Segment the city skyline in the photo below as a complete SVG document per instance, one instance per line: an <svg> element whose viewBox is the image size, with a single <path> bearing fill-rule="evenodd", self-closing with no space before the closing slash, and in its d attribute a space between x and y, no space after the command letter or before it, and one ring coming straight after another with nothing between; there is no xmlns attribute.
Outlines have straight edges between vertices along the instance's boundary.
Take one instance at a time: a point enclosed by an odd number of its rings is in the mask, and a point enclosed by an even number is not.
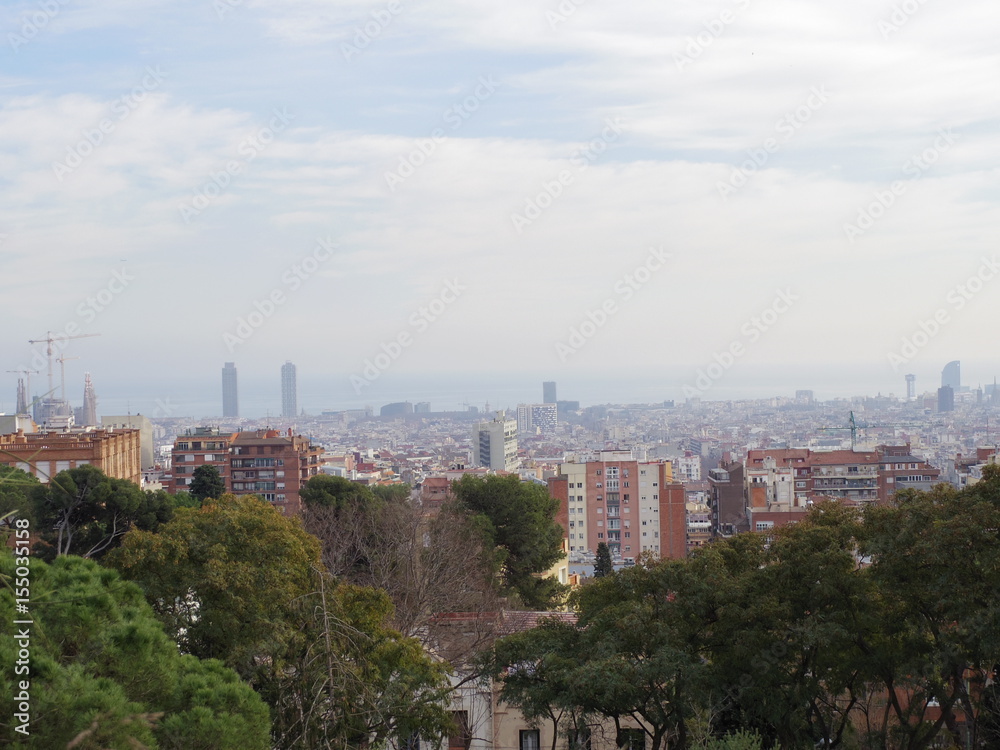
<svg viewBox="0 0 1000 750"><path fill-rule="evenodd" d="M10 64L2 78L8 94L0 108L7 182L0 186L0 245L8 261L0 301L6 322L0 340L10 368L40 369L29 341L46 333L102 335L70 346L106 398L177 363L238 361L246 373L292 358L303 371L338 380L330 400L347 402L338 391L378 401L383 382L446 373L540 372L557 381L616 375L612 364L627 350L629 376L669 378L671 390L692 384L699 370L730 359L723 385L730 389L764 366L778 378L790 365L863 367L866 388L897 391L907 371L927 385L948 359L975 360L984 326L1000 309L994 241L1000 210L990 176L1000 152L991 74L994 56L987 3L914 4L911 12L854 1L796 9L747 2L628 6L440 3L423 11L383 3L159 3L135 13L87 0L54 6L53 17L28 2L0 8ZM339 329L334 345L315 346L314 323L321 318L365 320Z"/></svg>

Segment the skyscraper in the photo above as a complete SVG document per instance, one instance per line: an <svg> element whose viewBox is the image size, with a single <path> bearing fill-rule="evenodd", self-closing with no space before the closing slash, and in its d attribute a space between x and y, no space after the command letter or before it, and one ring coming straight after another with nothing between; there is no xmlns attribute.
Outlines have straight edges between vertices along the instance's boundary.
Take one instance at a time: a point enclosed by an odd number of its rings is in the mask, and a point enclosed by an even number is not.
<svg viewBox="0 0 1000 750"><path fill-rule="evenodd" d="M222 372L223 417L239 417L238 401L237 370L233 362L226 362Z"/></svg>
<svg viewBox="0 0 1000 750"><path fill-rule="evenodd" d="M906 382L907 394L907 401L913 401L915 398L915 382L916 376L913 374L907 374L905 377Z"/></svg>
<svg viewBox="0 0 1000 750"><path fill-rule="evenodd" d="M543 403L552 404L557 402L556 381L543 381Z"/></svg>
<svg viewBox="0 0 1000 750"><path fill-rule="evenodd" d="M938 412L949 412L954 411L954 391L951 387L946 385L938 389Z"/></svg>
<svg viewBox="0 0 1000 750"><path fill-rule="evenodd" d="M282 412L282 416L288 418L292 418L296 417L298 413L297 404L297 373L296 366L288 360L281 369Z"/></svg>
<svg viewBox="0 0 1000 750"><path fill-rule="evenodd" d="M946 386L951 387L954 392L958 393L961 389L960 361L956 361L948 362L942 371L942 378L941 383L942 387Z"/></svg>

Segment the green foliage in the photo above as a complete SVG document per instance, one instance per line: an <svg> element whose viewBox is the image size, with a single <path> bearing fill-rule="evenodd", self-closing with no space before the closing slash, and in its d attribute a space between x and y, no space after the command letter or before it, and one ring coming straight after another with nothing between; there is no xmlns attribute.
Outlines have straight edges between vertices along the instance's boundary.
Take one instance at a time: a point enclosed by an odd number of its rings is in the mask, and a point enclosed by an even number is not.
<svg viewBox="0 0 1000 750"><path fill-rule="evenodd" d="M720 738L715 738L704 745L705 750L764 750L764 742L762 737L757 733L740 730L736 732L728 734Z"/></svg>
<svg viewBox="0 0 1000 750"><path fill-rule="evenodd" d="M288 651L261 689L274 709L276 747L382 747L389 738L417 734L429 740L439 740L451 727L451 716L447 709L450 687L444 667L428 657L415 639L403 637L388 626L393 607L385 594L374 589L335 584L326 577L318 579L318 591L308 598L303 609L303 639L299 648Z"/></svg>
<svg viewBox="0 0 1000 750"><path fill-rule="evenodd" d="M192 498L200 503L204 503L208 499L217 499L225 493L225 483L216 466L209 464L205 464L194 469L190 486L190 494Z"/></svg>
<svg viewBox="0 0 1000 750"><path fill-rule="evenodd" d="M49 565L37 559L30 562L31 594L30 688L31 702L30 740L15 731L10 712L0 727L0 746L60 748L75 740L77 748L135 747L164 748L217 748L232 750L268 747L269 720L266 706L247 684L219 663L179 655L136 585L123 581L117 573L75 556L62 556ZM15 614L14 597L8 584L15 578L15 560L7 550L0 552L0 576L7 585L0 590L0 615L6 623L26 617ZM18 647L11 628L0 629L0 660L14 666ZM17 680L24 680L9 667L0 674L0 692L13 697Z"/></svg>
<svg viewBox="0 0 1000 750"><path fill-rule="evenodd" d="M199 508L183 508L155 534L133 530L106 561L140 584L160 618L188 654L217 657L254 686L271 708L273 724L272 745L279 748L358 747L366 737L382 743L387 737L416 732L428 738L441 736L448 726L446 673L422 651L419 643L389 628L393 608L385 593L372 589L338 585L321 569L319 540L304 531L298 519L285 516L257 497L226 495ZM229 731L223 723L194 711L184 721L208 735ZM197 679L184 683L192 695L201 695Z"/></svg>
<svg viewBox="0 0 1000 750"><path fill-rule="evenodd" d="M614 573L614 569L612 557L608 545L604 542L599 542L596 551L596 557L594 573L594 578L601 578Z"/></svg>
<svg viewBox="0 0 1000 750"><path fill-rule="evenodd" d="M547 488L536 484L521 482L517 476L489 475L483 478L466 475L452 484L456 505L473 516L480 525L485 538L497 551L497 561L504 590L532 610L553 607L563 590L555 579L538 577L563 556L562 548L563 530L554 520L560 502L549 495Z"/></svg>
<svg viewBox="0 0 1000 750"><path fill-rule="evenodd" d="M411 485L404 483L399 484L379 485L375 485L370 488L374 497L388 504L393 503L405 503L409 501L411 494Z"/></svg>
<svg viewBox="0 0 1000 750"><path fill-rule="evenodd" d="M128 480L109 477L94 466L85 465L58 473L48 484L35 487L31 494L32 509L35 521L33 527L40 541L36 548L36 555L48 560L67 554L99 558L120 543L123 536L132 528L154 530L173 516L173 499L163 491L145 492Z"/></svg>
<svg viewBox="0 0 1000 750"><path fill-rule="evenodd" d="M307 506L311 505L341 509L358 506L369 507L380 504L381 500L366 486L338 476L319 474L309 479L300 491L300 497Z"/></svg>
<svg viewBox="0 0 1000 750"><path fill-rule="evenodd" d="M574 593L577 625L544 626L500 640L489 656L490 671L500 679L502 694L535 718L574 710L616 722L627 716L642 719L654 749L671 748L849 747L921 749L950 743L974 747L996 742L1000 701L992 681L1000 656L1000 468L987 467L982 482L961 492L941 484L929 492L903 491L892 504L857 510L833 502L816 504L805 520L765 535L745 534L707 546L688 559L640 565L591 582Z"/></svg>
<svg viewBox="0 0 1000 750"><path fill-rule="evenodd" d="M8 527L14 518L27 518L35 526L33 515L33 509L30 499L33 489L39 485L38 480L32 475L20 469L0 464L0 530Z"/></svg>
<svg viewBox="0 0 1000 750"><path fill-rule="evenodd" d="M270 654L288 641L297 628L287 615L294 601L313 590L313 569L320 566L318 541L302 529L298 519L285 517L269 504L255 496L226 495L199 508L179 508L173 521L161 527L158 534L136 530L127 535L120 548L109 555L106 563L140 584L167 628L187 652L202 658L218 658L247 679L251 679L259 654Z"/></svg>

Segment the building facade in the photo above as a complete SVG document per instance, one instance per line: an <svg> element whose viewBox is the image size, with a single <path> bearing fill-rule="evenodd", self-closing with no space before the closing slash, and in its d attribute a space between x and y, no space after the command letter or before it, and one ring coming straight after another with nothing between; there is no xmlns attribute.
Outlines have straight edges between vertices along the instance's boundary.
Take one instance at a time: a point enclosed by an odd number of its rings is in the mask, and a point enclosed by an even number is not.
<svg viewBox="0 0 1000 750"><path fill-rule="evenodd" d="M286 418L294 418L298 415L297 392L297 370L295 365L287 360L281 369L282 416Z"/></svg>
<svg viewBox="0 0 1000 750"><path fill-rule="evenodd" d="M308 438L293 435L290 429L285 435L275 431L258 430L237 433L231 437L229 461L229 481L226 489L236 495L254 494L271 503L283 513L289 515L299 514L302 506L300 490L311 477L319 473L323 449L312 444Z"/></svg>
<svg viewBox="0 0 1000 750"><path fill-rule="evenodd" d="M18 468L37 477L43 483L47 482L59 472L85 465L93 465L110 477L128 480L141 485L140 432L135 429L97 429L84 431L64 432L26 433L21 431L11 434L0 435L0 463Z"/></svg>
<svg viewBox="0 0 1000 750"><path fill-rule="evenodd" d="M526 436L536 434L551 434L556 430L558 423L558 412L556 403L547 403L543 404L518 405L517 420L518 434Z"/></svg>
<svg viewBox="0 0 1000 750"><path fill-rule="evenodd" d="M472 462L474 466L484 466L496 471L516 471L519 464L517 453L517 421L508 419L501 411L493 421L475 423L472 432Z"/></svg>
<svg viewBox="0 0 1000 750"><path fill-rule="evenodd" d="M217 469L228 490L230 486L229 471L229 450L233 435L213 427L199 427L176 438L173 446L171 473L165 478L164 489L171 494L183 491L189 491L194 472L199 466L210 465Z"/></svg>
<svg viewBox="0 0 1000 750"><path fill-rule="evenodd" d="M543 403L550 404L557 404L557 390L555 381L545 381L543 384Z"/></svg>
<svg viewBox="0 0 1000 750"><path fill-rule="evenodd" d="M210 465L216 467L225 484L227 492L238 495L254 494L271 503L283 513L293 515L301 511L300 490L307 480L319 473L323 449L312 444L307 438L273 430L262 430L231 433L221 431L217 428L198 428L175 440L172 457L172 472L165 484L167 492L189 491L194 472L199 466Z"/></svg>
<svg viewBox="0 0 1000 750"><path fill-rule="evenodd" d="M585 562L596 553L597 545L603 542L608 545L614 559L633 561L644 552L663 558L683 558L687 552L687 525L685 492L683 485L674 481L669 461L640 462L628 451L602 451L589 461L560 463L559 475L548 480L550 494L561 502L556 521L563 525L567 537L569 561Z"/></svg>
<svg viewBox="0 0 1000 750"><path fill-rule="evenodd" d="M237 369L234 362L226 362L222 372L222 385L223 417L239 417Z"/></svg>

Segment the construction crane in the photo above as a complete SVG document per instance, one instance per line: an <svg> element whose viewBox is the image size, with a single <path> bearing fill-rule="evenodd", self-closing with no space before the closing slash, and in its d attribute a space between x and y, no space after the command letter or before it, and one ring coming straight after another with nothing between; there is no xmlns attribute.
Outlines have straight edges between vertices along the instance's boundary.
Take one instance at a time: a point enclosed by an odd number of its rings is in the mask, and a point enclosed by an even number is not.
<svg viewBox="0 0 1000 750"><path fill-rule="evenodd" d="M97 336L101 335L96 333L92 334L64 335L62 334L54 336L51 331L47 331L47 338L38 340L29 340L29 344L43 343L47 343L48 373L48 391L51 395L54 389L53 382L53 343L66 340ZM64 398L66 393L63 393Z"/></svg>
<svg viewBox="0 0 1000 750"><path fill-rule="evenodd" d="M79 359L79 357L76 356L72 357L60 357L56 359L60 363L61 381L61 395L63 400L66 401L65 380L65 361Z"/></svg>
<svg viewBox="0 0 1000 750"><path fill-rule="evenodd" d="M825 431L850 431L851 435L851 451L856 450L857 434L858 430L862 430L874 428L882 428L913 427L918 425L904 423L892 424L879 424L857 423L853 409L849 414L848 426L844 427L819 427L818 430Z"/></svg>

